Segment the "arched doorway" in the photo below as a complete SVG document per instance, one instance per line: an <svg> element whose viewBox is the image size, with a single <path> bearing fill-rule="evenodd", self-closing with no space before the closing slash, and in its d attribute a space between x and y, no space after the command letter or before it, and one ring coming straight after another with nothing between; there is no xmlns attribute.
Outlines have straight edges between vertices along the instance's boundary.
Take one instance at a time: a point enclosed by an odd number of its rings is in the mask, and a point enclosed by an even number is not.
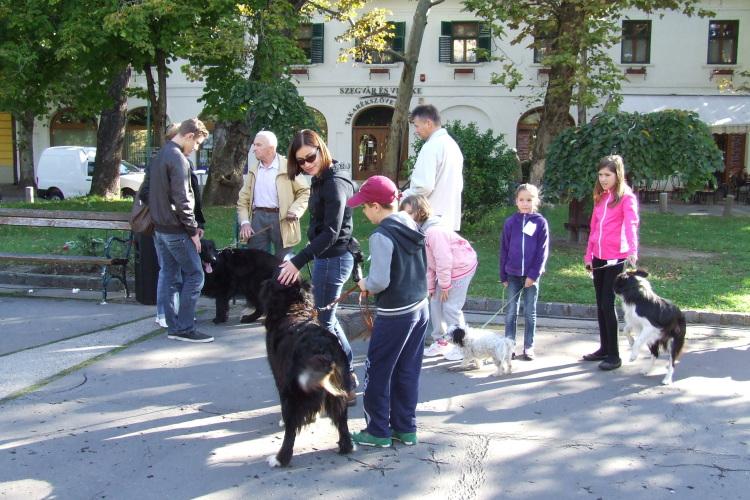
<svg viewBox="0 0 750 500"><path fill-rule="evenodd" d="M362 110L354 119L352 142L353 176L353 180L365 180L374 175L378 175L382 173L385 156L385 148L393 112L393 108L386 106L374 106ZM404 141L400 149L399 162L397 169L397 177L400 177L400 173L407 158L408 146L408 132L404 137Z"/></svg>
<svg viewBox="0 0 750 500"><path fill-rule="evenodd" d="M159 150L160 146L155 143L153 111L151 118L151 142L150 146L151 150L147 152L147 144L148 140L147 129L147 119L148 107L140 107L132 110L128 114L123 152L123 159L142 168L146 166L147 161ZM167 115L166 123L170 125L171 121Z"/></svg>
<svg viewBox="0 0 750 500"><path fill-rule="evenodd" d="M531 110L523 114L519 120L517 125L516 144L516 149L520 160L523 161L530 159L533 146L533 141L536 136L543 108L539 107ZM568 115L569 126L575 126L575 121L572 116Z"/></svg>
<svg viewBox="0 0 750 500"><path fill-rule="evenodd" d="M64 108L54 115L50 123L50 144L52 147L57 146L73 146L96 147L97 135L97 120L92 117L81 117L74 108Z"/></svg>

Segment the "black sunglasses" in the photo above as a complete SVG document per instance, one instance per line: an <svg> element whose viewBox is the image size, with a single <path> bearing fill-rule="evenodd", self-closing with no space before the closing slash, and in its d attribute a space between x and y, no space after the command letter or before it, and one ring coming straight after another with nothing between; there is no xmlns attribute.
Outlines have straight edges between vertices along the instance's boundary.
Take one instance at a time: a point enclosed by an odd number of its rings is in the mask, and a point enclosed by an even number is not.
<svg viewBox="0 0 750 500"><path fill-rule="evenodd" d="M295 158L297 164L301 167L305 165L305 163L312 163L317 157L320 150L319 146L315 152L310 154L303 158Z"/></svg>

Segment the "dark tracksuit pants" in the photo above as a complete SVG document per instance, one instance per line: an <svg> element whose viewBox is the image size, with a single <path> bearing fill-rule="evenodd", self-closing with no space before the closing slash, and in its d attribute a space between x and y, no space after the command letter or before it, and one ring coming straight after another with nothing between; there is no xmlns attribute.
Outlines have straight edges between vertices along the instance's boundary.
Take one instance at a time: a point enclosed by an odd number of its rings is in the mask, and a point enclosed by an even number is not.
<svg viewBox="0 0 750 500"><path fill-rule="evenodd" d="M427 305L414 313L394 317L377 316L374 323L365 364L365 371L363 403L368 432L374 436L382 438L391 438L390 428L402 433L416 433L416 410L425 338L429 314Z"/></svg>
<svg viewBox="0 0 750 500"><path fill-rule="evenodd" d="M619 357L619 345L618 340L619 328L615 305L615 296L613 285L616 277L624 271L625 261L620 264L600 269L596 268L607 265L607 261L594 257L592 262L593 272L593 281L595 289L597 306L597 313L600 335L600 347L599 352L607 355L610 361L616 361Z"/></svg>

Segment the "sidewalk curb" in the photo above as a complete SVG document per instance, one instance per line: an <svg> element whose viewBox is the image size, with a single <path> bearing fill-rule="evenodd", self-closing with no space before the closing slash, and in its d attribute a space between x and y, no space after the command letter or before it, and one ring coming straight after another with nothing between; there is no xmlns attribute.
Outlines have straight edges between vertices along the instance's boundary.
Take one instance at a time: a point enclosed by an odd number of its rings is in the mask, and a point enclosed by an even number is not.
<svg viewBox="0 0 750 500"><path fill-rule="evenodd" d="M82 290L101 291L101 278L86 276L73 276L24 273L0 272L0 284L19 285L34 287L42 287L66 289L78 288ZM728 312L717 312L683 309L688 324L696 324L739 326L750 327L750 313ZM537 302L537 315L568 318L573 319L596 319L596 305L550 302ZM465 312L494 313L500 310L505 303L499 299L471 297L467 299L462 309ZM125 291L120 281L111 280L107 288L108 291ZM358 295L352 294L343 300L341 304L358 305ZM617 307L618 316L622 318L624 314L623 310ZM374 316L377 310L374 306L371 311ZM135 289L133 284L130 291Z"/></svg>
<svg viewBox="0 0 750 500"><path fill-rule="evenodd" d="M686 317L687 323L692 324L722 325L733 326L743 326L750 327L750 313L728 312L714 312L697 310L681 309ZM596 305L544 302L537 302L537 316L544 316L559 317L571 319L597 319ZM504 304L503 300L473 297L467 299L462 309L465 312L494 313L500 310ZM352 293L342 303L353 305L358 305L358 297ZM618 307L617 312L620 318L624 317L624 311ZM523 303L519 309L523 312Z"/></svg>
<svg viewBox="0 0 750 500"><path fill-rule="evenodd" d="M102 286L102 277L58 275L50 274L0 272L0 284L21 285L32 287L42 287L68 289L77 288L83 290L91 290L101 292ZM124 291L125 289L121 282L117 280L112 280L108 283L107 292ZM134 283L128 286L134 291Z"/></svg>

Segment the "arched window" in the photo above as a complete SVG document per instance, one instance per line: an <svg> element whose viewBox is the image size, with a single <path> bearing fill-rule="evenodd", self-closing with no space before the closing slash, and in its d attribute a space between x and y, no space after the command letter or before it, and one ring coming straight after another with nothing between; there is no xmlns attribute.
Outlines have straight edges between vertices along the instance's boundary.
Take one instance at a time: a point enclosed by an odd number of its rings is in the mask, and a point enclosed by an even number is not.
<svg viewBox="0 0 750 500"><path fill-rule="evenodd" d="M314 108L309 108L313 115L316 121L316 123L321 132L321 137L326 144L328 143L328 136L327 138L328 130L327 121L325 117L321 112Z"/></svg>
<svg viewBox="0 0 750 500"><path fill-rule="evenodd" d="M151 120L151 151L147 151L148 134L147 133L147 119L148 107L140 107L134 109L128 114L123 152L123 159L140 167L145 167L148 161L159 149L159 145L155 143L153 110ZM167 125L172 122L167 115L166 120Z"/></svg>
<svg viewBox="0 0 750 500"><path fill-rule="evenodd" d="M50 123L50 146L75 146L96 147L97 129L97 118L80 116L74 108L67 108L59 111L52 119Z"/></svg>

